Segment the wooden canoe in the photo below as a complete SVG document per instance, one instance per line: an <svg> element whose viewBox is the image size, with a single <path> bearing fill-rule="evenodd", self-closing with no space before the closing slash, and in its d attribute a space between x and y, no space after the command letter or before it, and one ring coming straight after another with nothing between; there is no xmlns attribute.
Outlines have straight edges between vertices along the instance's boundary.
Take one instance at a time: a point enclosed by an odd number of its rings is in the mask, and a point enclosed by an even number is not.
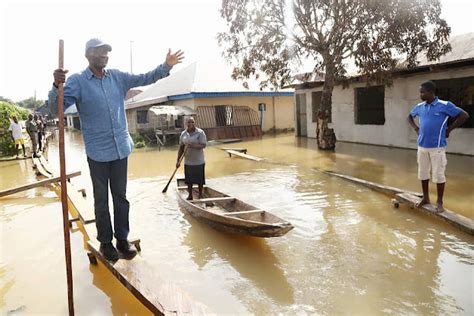
<svg viewBox="0 0 474 316"><path fill-rule="evenodd" d="M193 187L193 200L187 200L188 193L184 179L177 179L177 191L182 209L198 220L209 225L214 228L222 231L239 234L257 237L277 237L285 235L287 232L294 228L290 223L266 211L259 209L240 200L206 186L203 187L203 199L196 199L198 192L197 186Z"/></svg>

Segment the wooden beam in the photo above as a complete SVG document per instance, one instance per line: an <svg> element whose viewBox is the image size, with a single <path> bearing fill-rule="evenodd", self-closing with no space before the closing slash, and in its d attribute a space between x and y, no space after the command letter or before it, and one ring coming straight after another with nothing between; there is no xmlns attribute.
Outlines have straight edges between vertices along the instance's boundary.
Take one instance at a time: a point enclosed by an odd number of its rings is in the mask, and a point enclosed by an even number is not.
<svg viewBox="0 0 474 316"><path fill-rule="evenodd" d="M60 177L52 177L54 178L50 178L43 180L37 181L37 182L20 186L0 191L0 197L2 197L8 195L17 193L23 191L42 186L54 183L60 181ZM81 175L81 171L78 171L67 174L66 177L69 178L75 177Z"/></svg>
<svg viewBox="0 0 474 316"><path fill-rule="evenodd" d="M207 202L226 201L236 200L236 198L232 197L214 197L216 198L211 198L195 199L188 201L192 203Z"/></svg>
<svg viewBox="0 0 474 316"><path fill-rule="evenodd" d="M224 150L230 155L234 154L232 155L238 156L242 158L244 158L255 161L261 161L265 159L263 158L257 157L246 154L233 150Z"/></svg>
<svg viewBox="0 0 474 316"><path fill-rule="evenodd" d="M341 178L349 181L360 184L367 187L379 192L390 195L393 195L401 193L409 193L415 196L421 196L421 194L416 192L412 192L394 187L382 185L377 183L346 175L331 171L324 170L316 168L314 169L323 173Z"/></svg>
<svg viewBox="0 0 474 316"><path fill-rule="evenodd" d="M35 166L39 174L45 177L49 178L53 177L52 173L47 170L39 158L32 158L34 166Z"/></svg>
<svg viewBox="0 0 474 316"><path fill-rule="evenodd" d="M178 186L177 189L182 190L182 189L186 189L188 188L186 184L185 186ZM193 185L193 189L198 188L198 185ZM203 188L206 188L207 186L208 185L203 185Z"/></svg>
<svg viewBox="0 0 474 316"><path fill-rule="evenodd" d="M126 260L120 259L114 263L105 259L99 250L100 244L94 240L89 240L87 244L88 250L92 253L89 257L92 264L94 262L91 257L97 259L112 273L115 278L123 284L130 293L134 296L155 315L206 315L210 313L209 308L203 304L194 300L190 295L183 291L174 284L164 279L157 273L156 266L148 263L139 255L135 256L132 260Z"/></svg>
<svg viewBox="0 0 474 316"><path fill-rule="evenodd" d="M218 148L225 151L229 150L233 150L244 153L245 154L247 154L247 149L245 148L237 148L223 147Z"/></svg>
<svg viewBox="0 0 474 316"><path fill-rule="evenodd" d="M408 204L411 208L415 208L424 211L424 212L438 217L444 220L454 226L458 228L471 235L474 235L474 221L471 219L455 213L447 209L440 213L437 212L435 206L431 204L427 204L417 207L416 205L421 199L420 197L413 195L409 193L400 193L395 195L395 199L402 203Z"/></svg>
<svg viewBox="0 0 474 316"><path fill-rule="evenodd" d="M223 215L228 216L234 216L250 214L260 213L262 214L266 212L263 210L249 210L247 211L243 211L231 212L223 214Z"/></svg>

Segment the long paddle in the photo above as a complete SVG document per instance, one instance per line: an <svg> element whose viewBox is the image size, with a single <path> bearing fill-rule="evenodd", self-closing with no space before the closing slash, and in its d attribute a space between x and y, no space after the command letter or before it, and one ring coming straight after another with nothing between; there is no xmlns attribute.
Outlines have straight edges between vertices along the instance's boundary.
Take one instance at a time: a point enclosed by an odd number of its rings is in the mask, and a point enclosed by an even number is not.
<svg viewBox="0 0 474 316"><path fill-rule="evenodd" d="M68 297L68 307L70 316L74 316L73 287L72 267L70 237L69 227L67 193L66 176L65 160L64 137L64 88L62 83L60 83L58 89L58 105L59 127L59 150L61 196L64 234L65 253L67 277ZM64 41L59 39L59 69L63 69L64 65Z"/></svg>
<svg viewBox="0 0 474 316"><path fill-rule="evenodd" d="M169 180L167 184L163 190L162 193L166 193L167 190L169 185L173 178L175 174L179 167L180 166L176 167ZM180 165L182 160L184 157L187 151L188 147L188 145L185 145L185 147L183 153L179 159L178 162L179 166Z"/></svg>

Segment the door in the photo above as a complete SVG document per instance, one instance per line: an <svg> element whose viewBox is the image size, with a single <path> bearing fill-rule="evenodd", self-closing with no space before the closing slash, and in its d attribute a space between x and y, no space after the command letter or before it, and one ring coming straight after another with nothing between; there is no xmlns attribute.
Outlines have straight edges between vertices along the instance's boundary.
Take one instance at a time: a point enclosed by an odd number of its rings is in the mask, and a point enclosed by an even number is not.
<svg viewBox="0 0 474 316"><path fill-rule="evenodd" d="M306 102L306 95L304 94L296 94L296 109L297 131L297 136L300 136L307 137L307 123Z"/></svg>

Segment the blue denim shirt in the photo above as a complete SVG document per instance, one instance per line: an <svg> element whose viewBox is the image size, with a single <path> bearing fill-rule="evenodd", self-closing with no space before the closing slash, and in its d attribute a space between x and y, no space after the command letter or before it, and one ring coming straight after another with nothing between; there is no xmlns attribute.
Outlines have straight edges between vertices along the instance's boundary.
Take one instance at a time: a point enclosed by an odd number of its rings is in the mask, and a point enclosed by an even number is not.
<svg viewBox="0 0 474 316"><path fill-rule="evenodd" d="M87 156L93 160L101 162L112 161L128 157L133 148L133 142L129 134L124 104L125 96L128 90L134 87L149 85L164 77L168 76L171 67L164 63L146 74L134 75L116 70L105 70L105 74L101 79L95 76L90 68L70 76L67 80L64 87L64 110L75 103L80 117L81 125ZM54 87L49 93L49 105L52 113L57 113L57 103L58 89Z"/></svg>

